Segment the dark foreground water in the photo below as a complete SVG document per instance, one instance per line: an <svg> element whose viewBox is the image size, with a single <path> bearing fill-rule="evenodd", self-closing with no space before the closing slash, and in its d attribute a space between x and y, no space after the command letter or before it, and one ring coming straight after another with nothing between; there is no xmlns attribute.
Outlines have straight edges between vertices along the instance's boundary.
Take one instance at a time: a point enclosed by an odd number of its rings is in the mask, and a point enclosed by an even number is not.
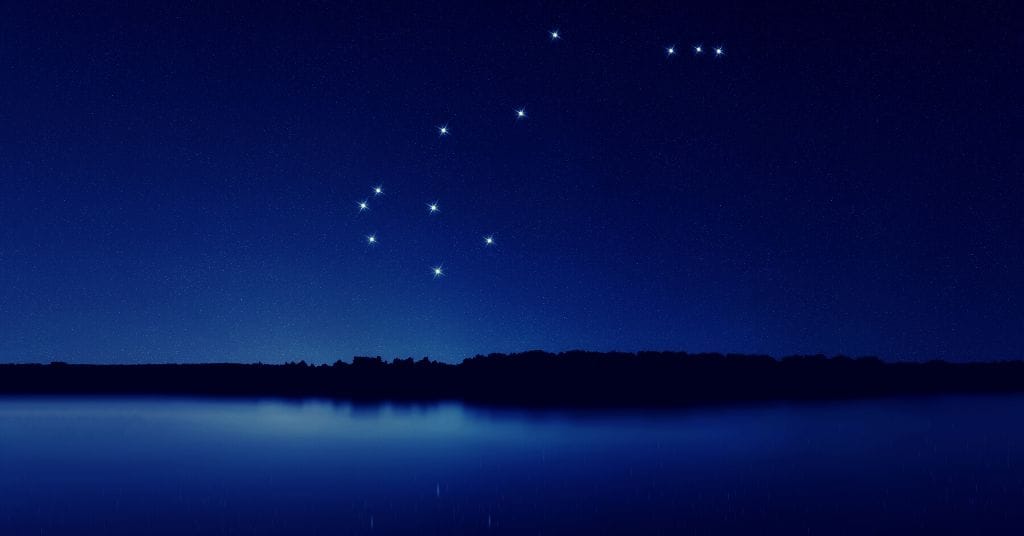
<svg viewBox="0 0 1024 536"><path fill-rule="evenodd" d="M1020 534L1024 529L1024 396L932 398L704 409L668 412L523 412L475 408L452 404L425 407L371 406L310 402L121 398L0 398L0 534L454 534L710 534L733 533L828 534L905 533Z"/></svg>

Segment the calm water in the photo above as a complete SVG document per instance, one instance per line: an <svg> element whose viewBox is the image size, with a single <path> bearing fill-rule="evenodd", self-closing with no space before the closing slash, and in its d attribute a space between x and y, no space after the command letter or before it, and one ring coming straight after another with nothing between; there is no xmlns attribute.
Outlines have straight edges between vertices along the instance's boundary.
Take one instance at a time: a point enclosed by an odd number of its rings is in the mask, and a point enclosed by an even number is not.
<svg viewBox="0 0 1024 536"><path fill-rule="evenodd" d="M371 406L310 402L121 398L0 398L0 534L378 534L397 533L442 534L744 533L833 534L956 532L967 534L1021 533L1024 528L1024 397L953 397L708 409L654 413L501 412L452 404L425 407Z"/></svg>

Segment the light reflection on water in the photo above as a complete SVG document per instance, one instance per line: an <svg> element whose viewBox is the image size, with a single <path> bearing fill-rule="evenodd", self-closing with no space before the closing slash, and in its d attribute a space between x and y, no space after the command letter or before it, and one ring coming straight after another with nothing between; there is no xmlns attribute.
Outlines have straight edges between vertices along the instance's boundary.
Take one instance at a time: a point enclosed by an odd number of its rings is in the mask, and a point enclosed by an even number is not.
<svg viewBox="0 0 1024 536"><path fill-rule="evenodd" d="M927 398L652 411L529 411L468 407L454 403L431 405L356 405L326 401L228 400L157 398L0 398L0 533L233 534L492 533L501 534L660 533L667 534L741 532L824 533L955 531L1019 532L1024 523L1017 506L1024 503L1024 431L1016 424L1024 408L1024 396Z"/></svg>

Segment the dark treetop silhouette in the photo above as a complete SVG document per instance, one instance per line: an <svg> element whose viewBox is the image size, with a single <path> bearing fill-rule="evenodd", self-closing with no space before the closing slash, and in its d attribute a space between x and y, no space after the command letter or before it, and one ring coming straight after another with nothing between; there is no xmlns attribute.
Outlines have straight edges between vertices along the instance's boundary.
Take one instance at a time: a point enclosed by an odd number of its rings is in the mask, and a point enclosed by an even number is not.
<svg viewBox="0 0 1024 536"><path fill-rule="evenodd" d="M681 352L600 353L574 351L557 354L535 351L517 354L477 356L455 365L428 360L396 359L389 363L378 357L355 357L351 364L339 360L332 365L310 365L304 362L277 365L255 364L75 365L65 363L0 365L0 393L75 394L174 394L236 396L332 397L359 400L458 400L485 404L579 406L649 406L787 399L816 399L915 394L1024 391L1024 362L952 363L937 361L922 363L886 363L874 357L791 356L779 360L763 355L688 354Z"/></svg>

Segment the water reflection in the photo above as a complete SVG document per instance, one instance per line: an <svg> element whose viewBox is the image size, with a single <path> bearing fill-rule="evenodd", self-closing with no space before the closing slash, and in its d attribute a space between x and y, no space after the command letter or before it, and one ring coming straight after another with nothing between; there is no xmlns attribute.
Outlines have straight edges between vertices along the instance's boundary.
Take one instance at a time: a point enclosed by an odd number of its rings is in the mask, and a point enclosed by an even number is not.
<svg viewBox="0 0 1024 536"><path fill-rule="evenodd" d="M1024 397L935 398L657 411L529 411L444 404L353 404L324 401L164 399L160 398L0 398L0 534L49 533L179 534L200 532L257 534L482 533L511 534L793 532L808 533L920 532L924 531L1015 532L1024 526L1016 507L1024 498L1024 434L1017 425Z"/></svg>

